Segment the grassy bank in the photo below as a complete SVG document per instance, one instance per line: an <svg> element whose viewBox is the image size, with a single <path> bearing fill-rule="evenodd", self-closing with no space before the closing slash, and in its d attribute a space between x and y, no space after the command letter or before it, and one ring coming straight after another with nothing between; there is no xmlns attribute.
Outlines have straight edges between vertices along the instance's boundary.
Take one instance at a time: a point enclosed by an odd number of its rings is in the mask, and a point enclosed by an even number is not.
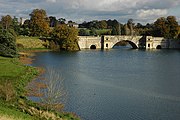
<svg viewBox="0 0 180 120"><path fill-rule="evenodd" d="M2 101L0 101L0 120L33 120L37 119L37 118L30 115L22 112L16 108L13 107L7 104L6 104Z"/></svg>
<svg viewBox="0 0 180 120"><path fill-rule="evenodd" d="M38 73L36 69L32 67L28 66L24 66L23 64L19 63L17 58L10 58L0 57L0 116L1 116L12 119L18 120L18 119L22 120L26 118L28 120L33 120L36 118L34 117L33 117L28 114L26 114L22 112L18 109L18 101L24 96L25 92L25 87L29 81L33 79Z"/></svg>
<svg viewBox="0 0 180 120"><path fill-rule="evenodd" d="M47 111L41 104L35 103L34 103L26 98L26 93L27 93L25 88L30 81L32 81L32 79L38 75L38 70L35 68L30 66L26 66L21 63L20 63L18 58L9 58L1 57L0 55L0 120L38 120L36 119L45 120L53 119L56 120L81 120L75 115L70 113L66 113L62 112L61 113L54 111Z"/></svg>
<svg viewBox="0 0 180 120"><path fill-rule="evenodd" d="M20 61L19 58L11 58L1 57L0 55L0 120L38 120L36 119L45 120L80 120L75 114L62 112L60 113L56 111L49 111L41 104L32 102L26 98L27 93L26 89L25 89L29 82L30 82L37 76L38 76L40 71L37 68L29 66L23 65L26 64L31 64L31 60L27 57L33 55L34 52L44 51L48 51L50 50L45 47L48 43L43 41L36 37L25 37L22 36L18 37L16 42L17 44L20 56Z"/></svg>

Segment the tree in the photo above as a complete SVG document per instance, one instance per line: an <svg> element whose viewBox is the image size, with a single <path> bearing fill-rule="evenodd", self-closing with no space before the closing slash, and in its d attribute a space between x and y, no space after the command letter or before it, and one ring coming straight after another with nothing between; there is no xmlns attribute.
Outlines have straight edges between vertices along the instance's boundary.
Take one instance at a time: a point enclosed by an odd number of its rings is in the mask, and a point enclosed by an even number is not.
<svg viewBox="0 0 180 120"><path fill-rule="evenodd" d="M166 18L162 17L160 18L158 18L154 23L154 32L153 30L154 36L160 37L164 37L168 35L169 31L169 29L166 23Z"/></svg>
<svg viewBox="0 0 180 120"><path fill-rule="evenodd" d="M175 17L173 16L169 16L166 18L162 17L157 19L154 23L154 28L153 30L154 36L169 38L177 38L178 36L178 29L179 25L178 27L178 22L177 22Z"/></svg>
<svg viewBox="0 0 180 120"><path fill-rule="evenodd" d="M0 55L10 57L16 57L17 53L16 45L15 40L16 40L15 36L13 36L10 32L6 31L4 31L0 33Z"/></svg>
<svg viewBox="0 0 180 120"><path fill-rule="evenodd" d="M10 15L5 15L7 16L2 16L1 21L2 27L3 29L1 30L5 30L9 29L12 24L12 19Z"/></svg>
<svg viewBox="0 0 180 120"><path fill-rule="evenodd" d="M100 28L103 29L107 29L107 25L108 26L106 21L104 20L103 20L99 22Z"/></svg>
<svg viewBox="0 0 180 120"><path fill-rule="evenodd" d="M133 35L134 33L134 29L133 31L134 26L133 19L129 19L127 23L128 27L130 30L130 35Z"/></svg>
<svg viewBox="0 0 180 120"><path fill-rule="evenodd" d="M59 18L58 21L60 24L65 24L66 20L65 18Z"/></svg>
<svg viewBox="0 0 180 120"><path fill-rule="evenodd" d="M177 38L178 37L179 27L178 22L177 22L175 17L173 16L168 16L167 18L167 22L169 29L169 33L168 38Z"/></svg>
<svg viewBox="0 0 180 120"><path fill-rule="evenodd" d="M118 33L117 34L117 30L114 26L112 29L111 35L117 35Z"/></svg>
<svg viewBox="0 0 180 120"><path fill-rule="evenodd" d="M78 30L76 28L67 26L66 24L61 24L54 28L53 32L52 30L52 35L51 35L54 41L57 42L60 47L61 50L65 50L70 51L79 50L78 43L77 45L78 35Z"/></svg>
<svg viewBox="0 0 180 120"><path fill-rule="evenodd" d="M121 29L120 24L117 20L113 20L112 23L112 33L113 35L120 35L120 27ZM114 30L114 32L113 32L113 28ZM114 34L113 33L114 33L116 33Z"/></svg>
<svg viewBox="0 0 180 120"><path fill-rule="evenodd" d="M30 17L30 27L31 35L34 36L46 36L48 35L50 30L49 26L49 22L48 18L46 14L46 11L42 9L34 9L30 15L31 19Z"/></svg>
<svg viewBox="0 0 180 120"><path fill-rule="evenodd" d="M124 35L130 35L130 29L129 29L127 24L126 24L123 26L124 30L123 28Z"/></svg>
<svg viewBox="0 0 180 120"><path fill-rule="evenodd" d="M55 27L57 25L58 21L56 18L57 17L50 16L49 18L50 24L49 22L50 26L51 27Z"/></svg>
<svg viewBox="0 0 180 120"><path fill-rule="evenodd" d="M89 36L90 34L88 30L86 29L80 29L79 32L79 36Z"/></svg>
<svg viewBox="0 0 180 120"><path fill-rule="evenodd" d="M91 36L96 36L97 34L96 29L95 28L91 28L89 33L90 33Z"/></svg>
<svg viewBox="0 0 180 120"><path fill-rule="evenodd" d="M12 26L14 30L16 33L17 34L21 33L20 32L20 25L18 21L18 18L14 16L14 18L12 20Z"/></svg>
<svg viewBox="0 0 180 120"><path fill-rule="evenodd" d="M30 21L31 20L27 19L23 22L25 23L21 25L20 29L20 33L18 34L28 36L30 35Z"/></svg>

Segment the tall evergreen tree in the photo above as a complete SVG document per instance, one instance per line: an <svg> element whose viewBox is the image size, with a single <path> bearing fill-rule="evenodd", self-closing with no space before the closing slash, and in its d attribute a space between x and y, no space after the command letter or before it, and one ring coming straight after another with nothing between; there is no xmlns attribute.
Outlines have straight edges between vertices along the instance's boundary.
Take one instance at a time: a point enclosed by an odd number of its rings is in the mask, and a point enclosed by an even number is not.
<svg viewBox="0 0 180 120"><path fill-rule="evenodd" d="M2 32L0 32L0 54L1 56L12 57L16 57L17 53L16 45L15 40L16 40L15 36L14 36L9 32L6 30Z"/></svg>

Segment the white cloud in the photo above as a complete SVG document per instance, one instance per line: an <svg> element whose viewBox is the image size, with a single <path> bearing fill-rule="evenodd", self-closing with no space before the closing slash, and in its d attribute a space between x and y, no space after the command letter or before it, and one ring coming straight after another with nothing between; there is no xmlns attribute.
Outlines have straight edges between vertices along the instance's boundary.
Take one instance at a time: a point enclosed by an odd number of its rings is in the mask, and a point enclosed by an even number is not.
<svg viewBox="0 0 180 120"><path fill-rule="evenodd" d="M140 9L139 11L138 9L136 13L138 17L143 18L149 18L162 16L166 16L168 12L167 9L147 9L149 10Z"/></svg>

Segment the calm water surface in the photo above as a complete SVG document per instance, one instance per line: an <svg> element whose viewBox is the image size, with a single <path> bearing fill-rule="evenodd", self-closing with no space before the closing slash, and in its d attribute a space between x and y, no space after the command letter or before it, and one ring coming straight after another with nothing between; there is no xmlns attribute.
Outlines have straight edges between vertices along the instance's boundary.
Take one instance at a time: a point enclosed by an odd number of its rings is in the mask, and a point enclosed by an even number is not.
<svg viewBox="0 0 180 120"><path fill-rule="evenodd" d="M37 53L33 66L52 67L61 73L64 79L63 87L67 93L67 96L65 104L65 111L75 112L84 120L180 120L180 50L163 50L145 51L141 50L119 49L113 49L105 51L97 50L85 50L77 52L64 52L60 53L54 52Z"/></svg>

